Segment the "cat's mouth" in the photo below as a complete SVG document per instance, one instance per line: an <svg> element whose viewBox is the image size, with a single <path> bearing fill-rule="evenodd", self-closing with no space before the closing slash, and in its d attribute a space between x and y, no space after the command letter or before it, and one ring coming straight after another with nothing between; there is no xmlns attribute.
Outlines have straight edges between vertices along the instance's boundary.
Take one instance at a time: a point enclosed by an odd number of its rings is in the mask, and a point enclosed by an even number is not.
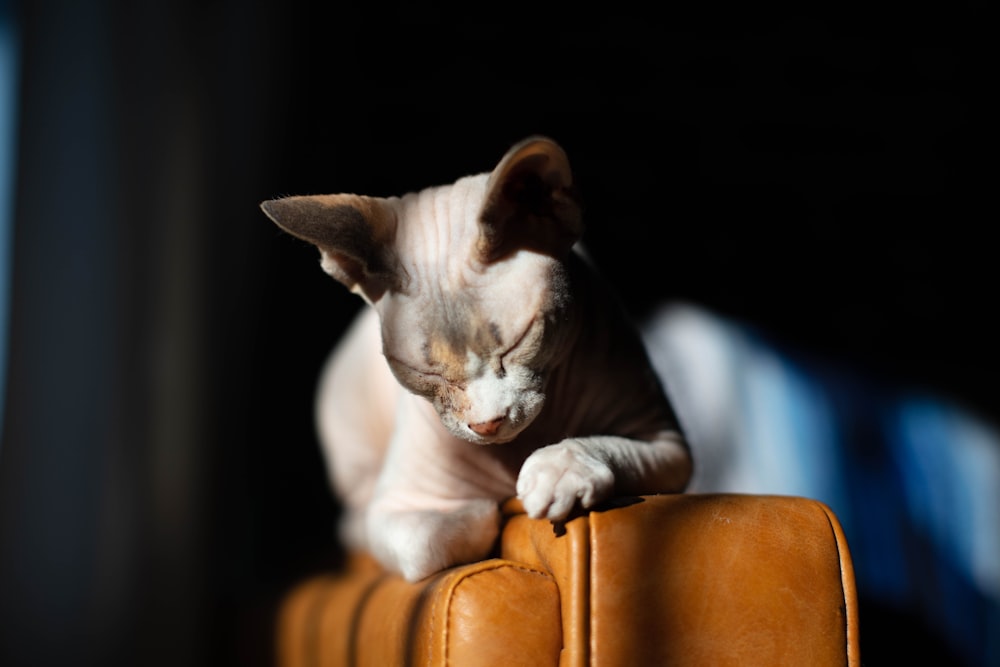
<svg viewBox="0 0 1000 667"><path fill-rule="evenodd" d="M491 445L499 445L508 443L515 439L519 433L513 433L511 434L488 436L473 435L466 439L475 444L490 446Z"/></svg>

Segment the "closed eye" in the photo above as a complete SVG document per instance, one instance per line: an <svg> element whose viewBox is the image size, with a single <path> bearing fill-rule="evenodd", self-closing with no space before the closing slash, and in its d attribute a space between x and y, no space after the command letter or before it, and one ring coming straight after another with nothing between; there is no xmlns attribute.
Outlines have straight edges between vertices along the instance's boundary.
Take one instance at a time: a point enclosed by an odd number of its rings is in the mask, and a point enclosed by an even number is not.
<svg viewBox="0 0 1000 667"><path fill-rule="evenodd" d="M431 372L418 369L395 357L390 355L385 355L386 359L391 365L421 377L444 379L443 377L436 373Z"/></svg>
<svg viewBox="0 0 1000 667"><path fill-rule="evenodd" d="M515 342L504 351L500 356L504 358L517 350L528 337L530 333L536 329L537 320L533 319L529 324L524 331Z"/></svg>
<svg viewBox="0 0 1000 667"><path fill-rule="evenodd" d="M518 352L527 342L537 340L540 329L537 319L531 321L524 331L513 344L506 349L503 353L496 358L495 367L496 372L502 376L506 374L506 369L505 364L510 356Z"/></svg>
<svg viewBox="0 0 1000 667"><path fill-rule="evenodd" d="M391 366L400 371L415 376L413 380L429 383L441 383L460 388L464 388L464 383L455 381L435 372L418 369L390 355L385 355Z"/></svg>

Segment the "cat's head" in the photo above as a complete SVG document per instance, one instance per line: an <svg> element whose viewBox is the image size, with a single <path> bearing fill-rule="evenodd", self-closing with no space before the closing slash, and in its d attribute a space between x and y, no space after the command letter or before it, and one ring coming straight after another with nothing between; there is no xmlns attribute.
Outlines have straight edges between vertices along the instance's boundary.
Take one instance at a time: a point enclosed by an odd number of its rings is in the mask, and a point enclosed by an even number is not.
<svg viewBox="0 0 1000 667"><path fill-rule="evenodd" d="M410 391L432 402L446 428L458 437L481 444L508 442L527 427L542 409L549 372L557 364L576 325L569 315L573 305L568 286L566 259L582 231L579 207L573 193L571 171L564 151L548 138L532 137L512 147L491 173L462 178L453 184L388 198L343 194L291 197L264 202L261 208L284 230L319 247L322 269L366 300L380 315L384 354L397 380Z"/></svg>

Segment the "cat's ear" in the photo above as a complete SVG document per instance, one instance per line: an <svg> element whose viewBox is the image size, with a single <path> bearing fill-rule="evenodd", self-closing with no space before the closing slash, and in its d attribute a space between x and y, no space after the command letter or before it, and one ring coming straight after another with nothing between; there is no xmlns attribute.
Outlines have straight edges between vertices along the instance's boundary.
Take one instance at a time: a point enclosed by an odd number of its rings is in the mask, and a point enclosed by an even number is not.
<svg viewBox="0 0 1000 667"><path fill-rule="evenodd" d="M554 141L544 137L532 137L513 145L490 175L486 195L479 219L481 234L478 250L483 261L495 261L519 249L526 249L558 257L566 254L582 234L581 211L573 189L572 174L566 154Z"/></svg>
<svg viewBox="0 0 1000 667"><path fill-rule="evenodd" d="M289 197L262 202L261 207L268 217L289 234L313 244L320 250L323 270L353 291L374 303L387 291L398 287L398 272L393 243L396 227L395 212L385 199L347 194L329 195L301 196Z"/></svg>

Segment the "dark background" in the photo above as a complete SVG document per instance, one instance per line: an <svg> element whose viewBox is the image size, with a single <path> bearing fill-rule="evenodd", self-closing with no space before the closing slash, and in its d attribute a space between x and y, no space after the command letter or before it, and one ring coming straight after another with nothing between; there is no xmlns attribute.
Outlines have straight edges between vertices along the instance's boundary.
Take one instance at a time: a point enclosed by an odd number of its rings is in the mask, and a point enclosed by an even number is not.
<svg viewBox="0 0 1000 667"><path fill-rule="evenodd" d="M320 272L315 250L280 233L257 209L259 201L281 195L334 192L394 195L490 169L511 144L530 134L547 134L567 149L584 200L587 246L638 320L662 302L690 301L756 327L782 344L883 381L938 391L992 421L997 417L993 247L984 160L987 33L982 4L948 3L928 12L909 5L797 9L715 4L700 10L634 5L489 4L449 10L371 3L102 1L39 0L13 7L23 39L8 389L0 462L0 663L6 665L266 665L272 603L298 576L338 562L331 531L335 508L326 486L311 423L312 389L319 364L360 302ZM901 650L932 657L945 650L917 619L866 606L862 590L862 654L867 665L898 664Z"/></svg>

